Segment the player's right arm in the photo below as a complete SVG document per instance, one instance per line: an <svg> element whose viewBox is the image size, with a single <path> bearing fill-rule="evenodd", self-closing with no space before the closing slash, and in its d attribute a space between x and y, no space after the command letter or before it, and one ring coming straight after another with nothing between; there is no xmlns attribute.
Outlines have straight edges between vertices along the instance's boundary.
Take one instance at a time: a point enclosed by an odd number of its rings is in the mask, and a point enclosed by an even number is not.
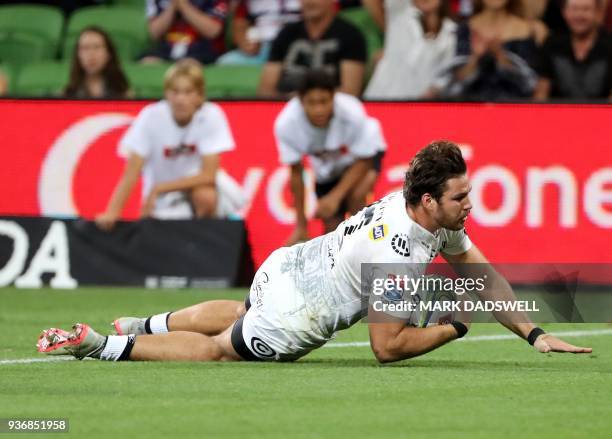
<svg viewBox="0 0 612 439"><path fill-rule="evenodd" d="M125 205L133 189L139 178L142 169L144 165L144 158L132 152L129 156L122 176L117 185L110 199L105 211L97 216L95 221L99 228L103 230L110 231L118 220Z"/></svg>
<svg viewBox="0 0 612 439"><path fill-rule="evenodd" d="M406 322L402 320L398 321L384 322L369 322L369 332L371 348L377 360L381 363L387 363L412 358L429 352L459 337L458 332L453 325L449 324L432 326L424 328L406 326Z"/></svg>

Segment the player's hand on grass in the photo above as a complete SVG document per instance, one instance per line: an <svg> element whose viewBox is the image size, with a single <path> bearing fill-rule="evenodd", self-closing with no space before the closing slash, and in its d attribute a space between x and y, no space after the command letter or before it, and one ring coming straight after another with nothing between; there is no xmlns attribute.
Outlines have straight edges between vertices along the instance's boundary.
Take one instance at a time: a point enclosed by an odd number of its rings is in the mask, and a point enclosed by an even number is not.
<svg viewBox="0 0 612 439"><path fill-rule="evenodd" d="M534 343L534 347L541 353L556 352L583 353L591 353L593 348L580 347L572 345L562 340L555 337L550 334L543 334L538 337Z"/></svg>
<svg viewBox="0 0 612 439"><path fill-rule="evenodd" d="M341 200L334 196L329 194L320 198L318 201L318 203L315 217L322 219L326 219L330 218L335 215L338 210Z"/></svg>
<svg viewBox="0 0 612 439"><path fill-rule="evenodd" d="M95 223L98 228L104 231L111 231L114 227L118 219L118 216L108 212L103 213L98 215L95 219Z"/></svg>
<svg viewBox="0 0 612 439"><path fill-rule="evenodd" d="M307 228L302 226L297 226L287 240L285 244L287 246L291 246L301 242L309 241L309 236L307 230Z"/></svg>

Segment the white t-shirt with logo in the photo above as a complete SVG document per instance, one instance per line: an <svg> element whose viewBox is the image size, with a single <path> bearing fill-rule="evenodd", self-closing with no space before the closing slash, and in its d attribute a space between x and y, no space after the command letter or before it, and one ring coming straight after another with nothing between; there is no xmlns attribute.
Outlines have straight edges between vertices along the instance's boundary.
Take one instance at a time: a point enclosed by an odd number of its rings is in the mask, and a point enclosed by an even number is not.
<svg viewBox="0 0 612 439"><path fill-rule="evenodd" d="M144 158L142 197L146 198L154 186L158 184L196 175L201 171L202 156L217 154L234 149L235 143L226 117L222 109L215 103L207 102L196 112L188 125L180 127L173 117L169 103L163 100L147 106L141 111L119 143L119 155L125 157L134 153ZM159 202L164 203L161 196Z"/></svg>
<svg viewBox="0 0 612 439"><path fill-rule="evenodd" d="M299 163L304 156L308 156L318 183L325 183L340 177L343 172L358 159L373 157L377 152L386 150L386 144L378 120L368 116L362 103L357 98L337 91L334 95L333 115L328 127L323 129L313 126L307 118L299 97L292 98L286 105L276 119L274 130L281 163L289 165Z"/></svg>

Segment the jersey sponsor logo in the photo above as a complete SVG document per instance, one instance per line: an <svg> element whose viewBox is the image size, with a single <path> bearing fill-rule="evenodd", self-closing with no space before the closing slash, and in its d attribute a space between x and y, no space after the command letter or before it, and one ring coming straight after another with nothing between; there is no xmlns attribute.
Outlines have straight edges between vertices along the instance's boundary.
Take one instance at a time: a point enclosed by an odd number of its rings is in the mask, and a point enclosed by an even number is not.
<svg viewBox="0 0 612 439"><path fill-rule="evenodd" d="M410 256L410 245L409 240L407 234L399 233L394 235L391 241L391 245L394 251L401 256L407 257Z"/></svg>
<svg viewBox="0 0 612 439"><path fill-rule="evenodd" d="M333 150L314 151L310 154L323 161L330 160L336 160L348 154L349 154L349 148L345 145L341 145L339 149Z"/></svg>
<svg viewBox="0 0 612 439"><path fill-rule="evenodd" d="M251 347L253 352L262 357L267 358L273 358L276 356L276 352L266 343L258 337L253 337L251 340Z"/></svg>
<svg viewBox="0 0 612 439"><path fill-rule="evenodd" d="M402 290L392 287L385 290L382 296L385 302L397 302L403 299L403 294ZM405 289L406 284L402 281L401 277L393 274L388 274L387 278L393 280L395 285L401 288Z"/></svg>
<svg viewBox="0 0 612 439"><path fill-rule="evenodd" d="M173 158L177 157L181 155L193 155L196 151L196 145L192 144L182 144L175 147L168 146L163 148L163 154L165 158Z"/></svg>
<svg viewBox="0 0 612 439"><path fill-rule="evenodd" d="M381 239L383 239L386 235L388 230L387 225L383 224L379 225L377 225L373 227L370 231L369 235L370 239L375 241Z"/></svg>

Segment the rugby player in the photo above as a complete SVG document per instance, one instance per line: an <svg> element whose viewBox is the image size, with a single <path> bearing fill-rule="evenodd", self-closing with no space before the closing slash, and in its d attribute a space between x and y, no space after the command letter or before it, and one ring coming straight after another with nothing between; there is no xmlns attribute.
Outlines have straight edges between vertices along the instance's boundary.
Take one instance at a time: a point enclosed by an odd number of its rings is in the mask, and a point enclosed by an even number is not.
<svg viewBox="0 0 612 439"><path fill-rule="evenodd" d="M361 319L365 292L361 286L361 268L364 263L378 264L382 267L413 264L427 266L439 252L454 267L473 264L486 264L487 260L465 233L464 225L472 207L469 197L471 186L466 174L466 166L458 146L446 140L432 143L417 153L407 170L403 192L392 193L341 223L335 231L301 244L278 249L270 255L257 272L245 303L226 300L210 301L174 312L168 312L145 318L124 317L113 321L118 335L102 336L85 324L77 323L70 332L54 328L43 331L38 341L38 351L50 354L70 354L80 359L87 357L104 360L215 361L259 361L263 360L292 361L325 344L338 331L349 327ZM381 322L369 319L369 334L372 351L380 363L397 361L421 355L465 335L469 328L469 321L456 321L424 327L414 327L402 318ZM526 315L510 318L505 313L493 313L499 322L534 346L540 352L590 353L590 348L573 346L537 328ZM504 281L496 285L497 299L516 300L509 284Z"/></svg>

